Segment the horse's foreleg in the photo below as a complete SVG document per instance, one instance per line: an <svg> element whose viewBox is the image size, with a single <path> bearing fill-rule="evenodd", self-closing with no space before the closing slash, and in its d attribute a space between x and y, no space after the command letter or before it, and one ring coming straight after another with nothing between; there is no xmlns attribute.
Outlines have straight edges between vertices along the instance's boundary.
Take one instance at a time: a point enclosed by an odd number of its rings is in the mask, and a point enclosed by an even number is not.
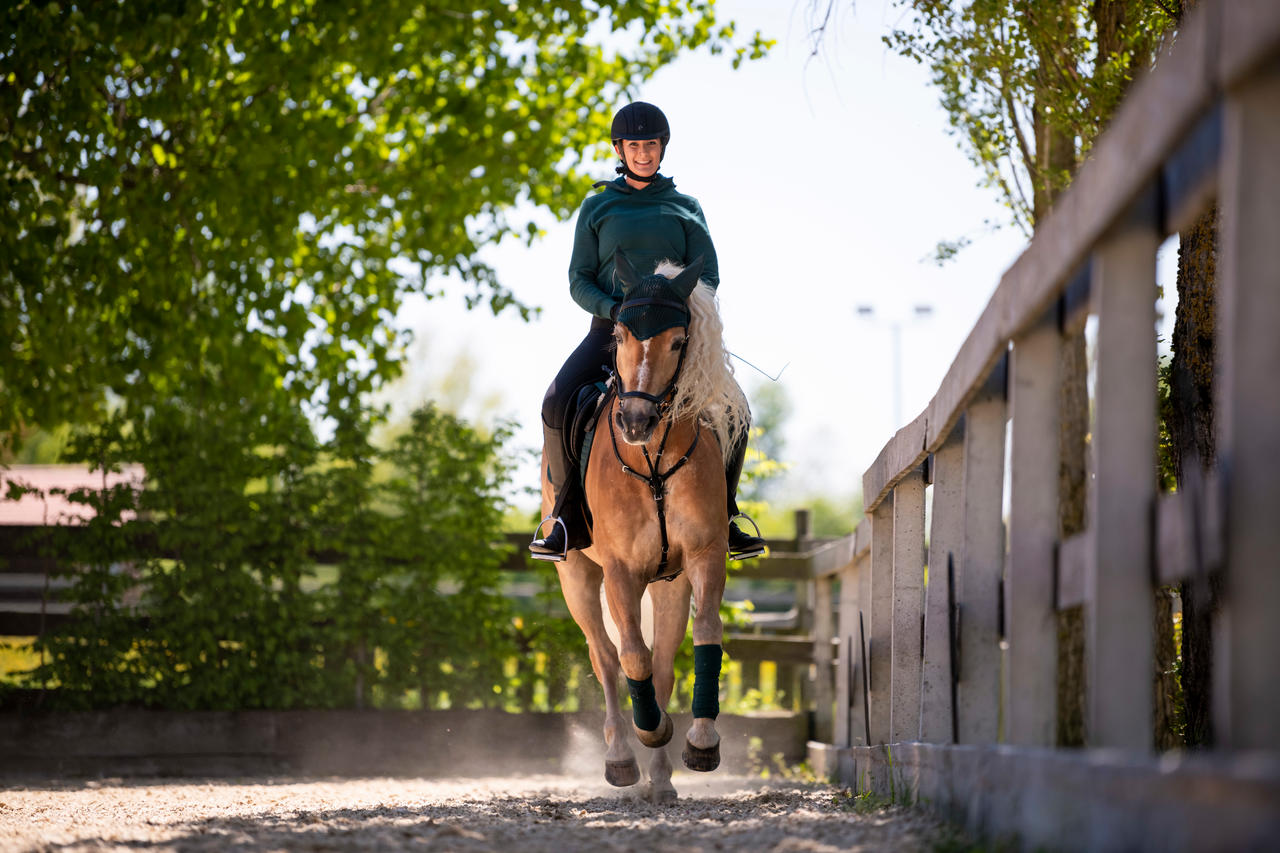
<svg viewBox="0 0 1280 853"><path fill-rule="evenodd" d="M692 630L694 645L694 665L695 679L692 709L694 720L687 737L682 759L689 770L710 771L719 766L719 736L714 727L719 708L718 701L722 654L723 626L719 611L725 584L723 557L717 555L715 559L702 560L696 569L691 568L690 575L695 605Z"/></svg>
<svg viewBox="0 0 1280 853"><path fill-rule="evenodd" d="M655 748L665 745L671 738L673 726L670 718L658 703L653 678L653 656L644 641L641 625L641 599L645 586L644 581L634 578L623 567L613 566L605 571L606 598L621 641L620 664L627 681L632 704L633 724L638 738L644 745Z"/></svg>
<svg viewBox="0 0 1280 853"><path fill-rule="evenodd" d="M616 651L611 640L605 634L602 626L599 639L589 640L589 648L593 669L604 690L606 710L603 732L606 744L605 771L606 781L615 786L624 787L636 784L640 777L639 768L627 737L627 721L621 707L618 694L618 682L620 667Z"/></svg>
<svg viewBox="0 0 1280 853"><path fill-rule="evenodd" d="M688 629L691 588L687 578L682 575L672 581L652 584L649 588L654 611L653 677L657 702L665 709L669 704L675 684L674 659ZM678 797L671 781L672 767L666 748L654 750L650 765L650 798L656 802L672 802Z"/></svg>
<svg viewBox="0 0 1280 853"><path fill-rule="evenodd" d="M601 570L579 554L572 553L567 561L557 564L563 593L571 614L587 639L589 655L593 670L604 691L606 710L603 732L606 746L605 777L610 784L621 787L633 785L639 781L639 767L627 740L627 721L622 712L617 690L620 667L617 652L605 628L600 602Z"/></svg>

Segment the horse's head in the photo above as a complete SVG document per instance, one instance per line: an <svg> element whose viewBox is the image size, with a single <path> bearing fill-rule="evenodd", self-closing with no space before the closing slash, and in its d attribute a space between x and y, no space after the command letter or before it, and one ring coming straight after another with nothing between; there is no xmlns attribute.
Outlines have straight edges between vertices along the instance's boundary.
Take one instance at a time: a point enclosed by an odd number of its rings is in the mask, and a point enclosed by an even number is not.
<svg viewBox="0 0 1280 853"><path fill-rule="evenodd" d="M619 405L614 419L629 444L644 444L650 439L675 389L685 352L690 315L687 303L702 270L703 262L701 256L670 278L656 273L642 278L619 251L615 256L615 271L623 286L623 299L615 329L616 350L615 363L619 385Z"/></svg>

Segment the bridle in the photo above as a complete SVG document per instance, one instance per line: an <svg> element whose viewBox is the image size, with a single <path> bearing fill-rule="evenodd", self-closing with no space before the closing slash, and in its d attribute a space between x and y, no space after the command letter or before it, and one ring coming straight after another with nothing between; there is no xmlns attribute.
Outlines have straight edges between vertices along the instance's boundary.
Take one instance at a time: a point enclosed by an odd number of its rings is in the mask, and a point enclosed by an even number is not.
<svg viewBox="0 0 1280 853"><path fill-rule="evenodd" d="M687 338L679 354L677 365L670 382L662 392L656 395L641 391L624 391L621 378L617 371L616 356L612 375L615 380L619 399L639 398L658 406L660 418L666 414L680 377L688 347ZM687 314L688 308L685 303L659 298L638 298L621 303L619 317L625 309L650 305L677 308Z"/></svg>
<svg viewBox="0 0 1280 853"><path fill-rule="evenodd" d="M691 445L680 458L665 472L659 471L673 422L666 417L680 377L688 347L687 340L681 349L676 367L669 385L659 394L655 395L640 391L626 391L617 370L616 355L610 382L619 400L634 398L643 399L657 406L660 419L665 421L664 431L655 457L651 458L646 445L641 448L648 470L647 474L641 473L626 464L619 450L611 407L606 412L614 454L623 471L647 484L655 503L661 539L661 555L657 574L650 582L661 580L672 581L680 574L680 570L668 574L669 543L665 513L666 484L668 479L687 463L699 442L701 422L695 420L695 432ZM624 302L619 311L619 317L623 309L651 304L678 308L687 312L687 305L671 300L656 298L641 298Z"/></svg>

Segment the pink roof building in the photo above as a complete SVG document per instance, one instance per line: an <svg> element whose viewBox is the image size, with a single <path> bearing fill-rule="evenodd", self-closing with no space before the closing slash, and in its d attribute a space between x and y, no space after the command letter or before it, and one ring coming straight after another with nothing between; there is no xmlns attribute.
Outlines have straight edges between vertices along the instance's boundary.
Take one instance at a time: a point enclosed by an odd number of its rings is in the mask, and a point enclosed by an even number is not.
<svg viewBox="0 0 1280 853"><path fill-rule="evenodd" d="M78 465L14 465L9 467L0 467L0 525L73 525L82 523L95 516L93 506L68 500L67 494L80 489L100 490L122 483L129 483L140 489L146 476L142 465L126 466L122 472L106 474ZM5 499L11 482L23 486L37 489L42 494L27 494L17 501ZM126 514L126 520L132 518L132 514Z"/></svg>

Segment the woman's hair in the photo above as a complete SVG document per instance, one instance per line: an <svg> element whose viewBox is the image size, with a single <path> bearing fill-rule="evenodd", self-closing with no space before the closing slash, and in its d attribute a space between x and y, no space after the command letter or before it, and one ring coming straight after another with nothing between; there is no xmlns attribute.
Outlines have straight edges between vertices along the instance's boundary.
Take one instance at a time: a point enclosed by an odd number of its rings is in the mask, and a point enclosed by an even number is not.
<svg viewBox="0 0 1280 853"><path fill-rule="evenodd" d="M698 416L714 432L726 464L736 443L746 434L750 425L750 413L746 398L733 376L733 369L723 342L723 330L714 289L700 281L687 300L691 316L688 332L688 348L670 409L672 418ZM684 269L680 265L664 260L658 264L655 273L670 278Z"/></svg>

